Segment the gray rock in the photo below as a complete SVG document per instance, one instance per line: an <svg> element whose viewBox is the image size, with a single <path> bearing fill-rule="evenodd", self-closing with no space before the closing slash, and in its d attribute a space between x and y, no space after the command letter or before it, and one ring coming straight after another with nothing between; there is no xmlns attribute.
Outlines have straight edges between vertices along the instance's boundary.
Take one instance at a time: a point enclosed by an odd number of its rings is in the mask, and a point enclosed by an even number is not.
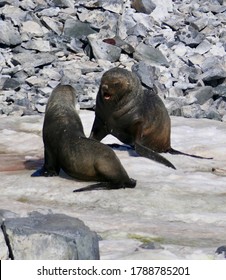
<svg viewBox="0 0 226 280"><path fill-rule="evenodd" d="M172 15L171 17L164 20L163 19L163 24L169 26L172 30L177 31L182 27L184 26L184 18L182 16L176 15Z"/></svg>
<svg viewBox="0 0 226 280"><path fill-rule="evenodd" d="M203 80L204 81L212 81L226 78L226 70L225 70L222 68L212 68L210 69L202 74L203 75L200 75L199 79Z"/></svg>
<svg viewBox="0 0 226 280"><path fill-rule="evenodd" d="M123 2L120 0L109 0L105 1L101 0L103 9L119 14L121 14L123 10Z"/></svg>
<svg viewBox="0 0 226 280"><path fill-rule="evenodd" d="M223 68L221 64L221 62L219 58L220 57L214 56L210 56L212 57L207 57L200 66L201 66L202 71L205 72L214 67L213 66L213 64L215 69L215 67L219 68Z"/></svg>
<svg viewBox="0 0 226 280"><path fill-rule="evenodd" d="M140 61L142 62L137 63L132 66L132 72L136 73L136 74L140 79L142 83L148 87L153 88L155 81L156 79L157 81L157 77L155 72L156 68L152 66L147 64L143 61Z"/></svg>
<svg viewBox="0 0 226 280"><path fill-rule="evenodd" d="M46 105L42 104L35 104L35 109L40 113L45 113L46 107Z"/></svg>
<svg viewBox="0 0 226 280"><path fill-rule="evenodd" d="M41 87L45 87L47 85L48 81L47 77L37 76L32 76L28 78L27 77L26 81L28 84L28 85L32 86Z"/></svg>
<svg viewBox="0 0 226 280"><path fill-rule="evenodd" d="M4 21L0 20L0 44L8 46L14 46L19 44L22 42L20 34L16 28L14 27L10 21Z"/></svg>
<svg viewBox="0 0 226 280"><path fill-rule="evenodd" d="M164 99L164 102L167 109L170 115L177 116L181 116L182 114L181 109L183 106L187 106L187 101L185 97L181 96L177 97L168 97Z"/></svg>
<svg viewBox="0 0 226 280"><path fill-rule="evenodd" d="M55 7L57 8L50 8L44 9L36 14L39 16L41 16L52 17L57 16L60 12L61 11L59 7Z"/></svg>
<svg viewBox="0 0 226 280"><path fill-rule="evenodd" d="M11 211L3 209L0 209L0 225L1 223L1 222L8 218L15 218L19 216L15 213Z"/></svg>
<svg viewBox="0 0 226 280"><path fill-rule="evenodd" d="M154 66L159 65L169 67L169 63L165 57L160 50L144 44L145 43L140 43L136 48L133 56L134 56L135 59L139 61L146 60L144 61Z"/></svg>
<svg viewBox="0 0 226 280"><path fill-rule="evenodd" d="M222 116L220 114L214 106L211 106L206 113L206 118L211 119L217 120L220 121L222 120Z"/></svg>
<svg viewBox="0 0 226 280"><path fill-rule="evenodd" d="M51 64L56 58L55 56L49 53L41 53L37 54L27 53L17 53L19 54L14 54L12 61L14 64L21 64L24 69L27 70L26 68L31 69L29 68L34 68L39 67L45 65Z"/></svg>
<svg viewBox="0 0 226 280"><path fill-rule="evenodd" d="M214 93L212 87L210 86L204 86L199 88L197 87L194 89L187 91L187 97L192 98L196 98L198 104L202 105L207 101L212 98Z"/></svg>
<svg viewBox="0 0 226 280"><path fill-rule="evenodd" d="M71 8L69 7L73 8L74 7L74 3L73 2L75 1L69 0L52 0L51 2L50 0L50 5L53 7L67 8Z"/></svg>
<svg viewBox="0 0 226 280"><path fill-rule="evenodd" d="M204 39L205 35L201 33L195 29L190 26L186 28L181 31L177 31L176 34L176 38L178 38L178 40L184 43L188 46L193 48L198 46Z"/></svg>
<svg viewBox="0 0 226 280"><path fill-rule="evenodd" d="M195 48L195 52L200 54L204 54L208 52L211 48L211 45L209 41L207 40L203 40L203 42L202 42Z"/></svg>
<svg viewBox="0 0 226 280"><path fill-rule="evenodd" d="M51 30L57 34L57 35L61 35L62 33L63 28L63 24L55 19L54 18L46 17L48 16L43 16L42 19L43 25L50 30Z"/></svg>
<svg viewBox="0 0 226 280"><path fill-rule="evenodd" d="M137 12L149 14L155 10L156 6L151 0L132 0L131 3L131 7L135 9Z"/></svg>
<svg viewBox="0 0 226 280"><path fill-rule="evenodd" d="M147 35L148 30L147 29L143 24L139 23L137 24L127 31L128 36L129 35L133 35L138 37L138 36L142 37L146 37Z"/></svg>
<svg viewBox="0 0 226 280"><path fill-rule="evenodd" d="M61 214L50 214L44 215L37 212L32 212L28 217L7 219L4 223L5 228L5 232L9 240L9 245L11 249L13 259L27 260L30 259L49 259L68 260L72 259L83 260L99 259L99 254L98 239L97 235L88 228L81 220Z"/></svg>
<svg viewBox="0 0 226 280"><path fill-rule="evenodd" d="M20 7L18 7L11 5L5 5L1 8L0 9L0 13L5 16L4 17L5 20L8 20L13 22L14 26L20 26L21 22L23 22L25 20L27 12L22 10Z"/></svg>
<svg viewBox="0 0 226 280"><path fill-rule="evenodd" d="M117 26L118 31L117 35L122 39L126 39L128 36L127 31L132 28L136 25L136 21L133 18L133 12L131 10L127 10L119 17L118 22L118 26Z"/></svg>
<svg viewBox="0 0 226 280"><path fill-rule="evenodd" d="M223 116L226 114L226 99L225 97L221 97L217 99L214 102L213 107L216 108L220 115Z"/></svg>
<svg viewBox="0 0 226 280"><path fill-rule="evenodd" d="M120 48L125 52L128 54L132 54L135 51L133 47L128 43L124 40L123 41L120 37L116 36L113 38L108 38L103 40L103 42L108 43L112 45L114 45Z"/></svg>
<svg viewBox="0 0 226 280"><path fill-rule="evenodd" d="M181 114L183 117L190 118L202 118L206 117L206 113L202 110L199 104L193 104L190 106L188 105L182 106L181 110Z"/></svg>
<svg viewBox="0 0 226 280"><path fill-rule="evenodd" d="M0 260L7 260L9 256L8 248L6 244L4 235L2 230L0 227ZM0 223L2 226L2 222L0 217Z"/></svg>
<svg viewBox="0 0 226 280"><path fill-rule="evenodd" d="M219 85L213 89L214 91L214 95L218 96L219 97L225 97L226 99L226 84L223 84Z"/></svg>
<svg viewBox="0 0 226 280"><path fill-rule="evenodd" d="M72 19L68 18L70 19L67 19L64 26L64 30L63 34L66 36L73 38L75 38L79 39L84 38L89 35L93 33L96 33L96 31L92 29L88 23L83 23L77 20Z"/></svg>
<svg viewBox="0 0 226 280"><path fill-rule="evenodd" d="M42 37L44 34L44 32L41 25L35 21L29 20L27 21L26 21L22 23L21 32L27 34L28 38L37 37Z"/></svg>
<svg viewBox="0 0 226 280"><path fill-rule="evenodd" d="M99 37L94 34L92 34L88 36L88 40L92 49L93 54L96 59L103 59L112 62L118 61L120 57L121 53L121 48L105 42L101 39L97 38Z"/></svg>
<svg viewBox="0 0 226 280"><path fill-rule="evenodd" d="M36 50L40 52L50 52L51 50L50 44L49 41L41 39L42 38L36 38L38 39L33 39L25 43L22 43L21 46L27 49Z"/></svg>
<svg viewBox="0 0 226 280"><path fill-rule="evenodd" d="M203 17L196 19L196 18L191 21L191 25L196 29L200 31L202 30L208 25L209 21L208 17Z"/></svg>
<svg viewBox="0 0 226 280"><path fill-rule="evenodd" d="M226 246L221 246L217 248L216 253L217 254L222 254L225 259L226 259Z"/></svg>
<svg viewBox="0 0 226 280"><path fill-rule="evenodd" d="M12 78L8 78L4 83L3 88L3 90L8 90L12 89L15 90L20 88L20 82L17 80Z"/></svg>
<svg viewBox="0 0 226 280"><path fill-rule="evenodd" d="M156 0L152 0L152 1L156 6L156 7L152 13L151 14L151 15L154 19L156 22L160 22L168 17L169 17L169 12L170 14L173 10L173 1L171 0L161 0L163 1Z"/></svg>

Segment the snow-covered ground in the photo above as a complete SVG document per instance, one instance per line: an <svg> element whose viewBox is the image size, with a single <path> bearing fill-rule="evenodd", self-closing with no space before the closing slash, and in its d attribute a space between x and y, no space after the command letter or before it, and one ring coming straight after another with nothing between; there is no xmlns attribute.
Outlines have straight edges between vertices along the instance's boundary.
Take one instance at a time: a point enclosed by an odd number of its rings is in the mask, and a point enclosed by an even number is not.
<svg viewBox="0 0 226 280"><path fill-rule="evenodd" d="M171 169L150 160L136 156L135 152L123 148L115 150L122 163L130 176L138 181L135 189L107 190L79 193L72 193L74 189L86 186L88 182L79 182L70 178L63 174L59 177L46 178L42 177L29 177L33 170L27 169L30 164L24 166L23 159L37 160L33 168L41 166L43 154L43 147L41 135L43 118L39 116L27 116L25 117L0 117L0 182L1 186L0 209L7 209L22 215L34 210L44 212L51 211L65 214L82 219L91 229L96 231L102 238L100 242L101 259L213 259L218 257L214 254L218 247L226 244L226 123L202 119L188 119L177 117L172 117L172 145L175 149L207 157L213 157L213 160L191 158L186 156L163 154L178 168L176 170ZM87 136L89 135L94 116L93 112L83 110L80 114ZM106 143L120 143L116 138L109 136L102 141ZM141 248L141 245L154 245L154 249Z"/></svg>

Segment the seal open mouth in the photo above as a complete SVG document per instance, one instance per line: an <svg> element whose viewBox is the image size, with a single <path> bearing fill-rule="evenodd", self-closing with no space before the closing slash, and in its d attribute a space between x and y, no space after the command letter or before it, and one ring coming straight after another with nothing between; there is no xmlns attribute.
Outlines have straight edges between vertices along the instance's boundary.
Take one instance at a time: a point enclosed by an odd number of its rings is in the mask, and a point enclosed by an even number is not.
<svg viewBox="0 0 226 280"><path fill-rule="evenodd" d="M105 100L109 100L111 97L111 96L108 92L104 92L103 95L103 96Z"/></svg>
<svg viewBox="0 0 226 280"><path fill-rule="evenodd" d="M111 99L111 95L112 96L109 92L109 88L107 84L106 86L105 83L102 87L102 94L104 99L107 100Z"/></svg>

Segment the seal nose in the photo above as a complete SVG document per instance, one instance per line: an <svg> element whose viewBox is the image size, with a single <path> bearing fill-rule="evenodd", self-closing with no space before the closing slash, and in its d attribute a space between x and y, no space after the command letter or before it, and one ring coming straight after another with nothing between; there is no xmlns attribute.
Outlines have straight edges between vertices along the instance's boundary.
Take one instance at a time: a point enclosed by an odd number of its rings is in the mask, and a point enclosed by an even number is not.
<svg viewBox="0 0 226 280"><path fill-rule="evenodd" d="M108 90L108 85L104 84L103 86L102 84L102 91L105 92Z"/></svg>

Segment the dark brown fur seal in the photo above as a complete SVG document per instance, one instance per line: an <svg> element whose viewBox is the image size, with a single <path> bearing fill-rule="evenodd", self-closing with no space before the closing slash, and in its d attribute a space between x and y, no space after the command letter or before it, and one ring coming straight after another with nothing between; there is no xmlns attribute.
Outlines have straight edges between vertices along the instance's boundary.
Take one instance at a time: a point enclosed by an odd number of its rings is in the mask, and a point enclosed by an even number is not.
<svg viewBox="0 0 226 280"><path fill-rule="evenodd" d="M107 146L97 141L85 137L81 121L75 109L75 91L70 85L58 85L53 91L48 101L45 114L43 129L44 155L44 164L42 168L34 173L33 176L55 176L59 174L61 168L67 174L77 179L87 181L100 181L101 183L92 185L75 191L81 191L108 188L106 189L128 188L132 188L136 186L136 181L129 178L126 172L115 153Z"/></svg>
<svg viewBox="0 0 226 280"><path fill-rule="evenodd" d="M140 80L135 74L125 69L119 68L113 68L104 73L102 77L100 87L97 96L96 101L95 118L90 137L100 141L108 134L112 134L122 142L134 147L138 154L156 161L175 169L174 165L157 153L166 152L174 154L181 154L199 158L201 157L184 153L173 149L170 142L171 126L170 117L164 104L158 95L156 89L143 90Z"/></svg>

